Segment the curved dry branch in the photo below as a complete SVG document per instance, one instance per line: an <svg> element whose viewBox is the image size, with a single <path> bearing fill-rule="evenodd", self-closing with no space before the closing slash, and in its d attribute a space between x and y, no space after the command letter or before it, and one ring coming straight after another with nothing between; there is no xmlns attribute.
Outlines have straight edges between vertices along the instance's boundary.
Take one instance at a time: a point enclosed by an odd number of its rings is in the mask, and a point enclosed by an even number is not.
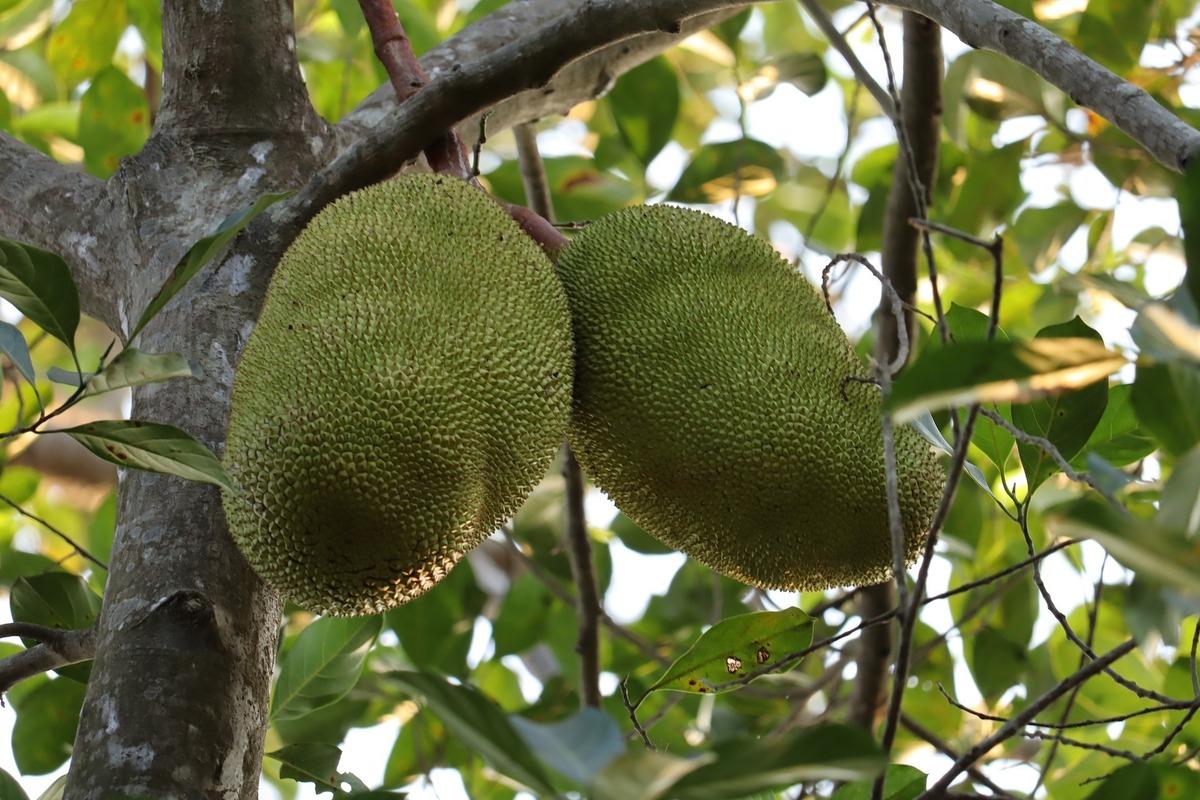
<svg viewBox="0 0 1200 800"><path fill-rule="evenodd" d="M432 80L489 57L500 49L520 41L535 43L537 38L553 35L549 29L580 28L574 18L585 18L591 27L584 40L565 41L552 61L539 62L553 67L537 82L515 82L512 77L498 74L494 77L508 88L495 93L489 102L471 108L454 126L465 141L472 141L478 133L480 113L488 111L488 130L503 130L521 122L567 113L573 106L602 94L620 74L675 44L687 36L719 22L751 4L734 0L678 0L650 3L633 0L595 0L582 4L575 0L514 0L478 23L467 28L424 55L419 61ZM381 86L337 125L338 140L345 148L397 107L391 86ZM529 66L545 57L527 50ZM572 56L587 55L572 61L571 47L580 47Z"/></svg>
<svg viewBox="0 0 1200 800"><path fill-rule="evenodd" d="M916 12L935 21L971 46L999 53L1027 67L1063 91L1077 104L1090 109L1113 124L1144 147L1155 159L1170 169L1181 172L1200 149L1200 133L1158 103L1144 90L1124 80L1042 26L989 0L878 0L884 4Z"/></svg>

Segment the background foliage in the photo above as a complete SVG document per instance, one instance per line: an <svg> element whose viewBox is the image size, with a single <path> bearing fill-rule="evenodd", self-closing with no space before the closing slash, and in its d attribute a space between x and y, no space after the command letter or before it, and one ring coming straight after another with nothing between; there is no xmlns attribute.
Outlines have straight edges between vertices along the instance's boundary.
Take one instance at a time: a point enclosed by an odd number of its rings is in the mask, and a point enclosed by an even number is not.
<svg viewBox="0 0 1200 800"><path fill-rule="evenodd" d="M975 480L960 485L933 564L933 590L954 592L928 604L920 620L893 763L885 796L914 798L953 761L1091 660L1133 636L1138 646L1105 675L1062 693L1027 726L979 757L958 790L1071 799L1199 795L1196 648L1200 590L1200 314L1200 174L1186 183L1042 79L999 56L948 42L941 159L929 217L976 238L1003 235L998 337L985 336L995 291L992 253L949 235L931 238L953 343L943 345L925 320L914 366L896 385L895 407L952 428L946 402L986 401L969 456ZM728 654L771 635L780 654L856 630L853 592L790 595L755 591L675 555L598 501L589 520L599 586L610 609L601 640L604 708L580 711L572 573L563 545L563 482L554 471L514 520L430 594L378 618L317 620L293 607L283 628L265 776L286 797L307 789L382 798L437 779L479 799L581 792L592 798L867 796L869 781L887 761L869 734L842 723L857 652L853 633L736 692L681 692L697 674L703 688L720 684ZM557 218L583 222L628 204L659 200L700 205L769 238L816 281L832 254L855 251L877 260L884 206L898 150L890 124L797 3L780 1L747 11L621 77L604 97L539 126ZM67 273L39 286L15 269L21 254L7 249L0 290L34 299L4 309L0 438L0 583L14 619L85 628L97 615L114 525L113 473L74 474L36 453L50 437L28 431L41 412L72 404L56 421L76 425L120 415L119 403L77 399L69 383L106 364L105 390L191 373L184 356L125 353L124 371L113 371L112 336L86 319L74 330ZM0 126L27 143L103 177L144 143L156 110L162 55L160 6L152 0L0 0ZM1008 1L1003 4L1045 25L1192 123L1200 122L1196 4L1188 0L1053 2ZM315 107L334 122L385 80L354 1L297 0L297 45ZM81 664L13 687L12 756L21 775L51 774L68 760L89 667ZM396 0L417 54L503 4L499 1ZM837 269L831 288L840 317L869 350L876 285L861 269ZM479 159L486 184L503 199L525 202L513 137L496 131ZM881 43L858 3L826 2L841 30L882 81ZM85 432L178 467L189 458L186 441L128 442L128 427ZM380 750L380 730L395 739L370 785L338 766L344 749ZM1066 392L1029 401L1029 380L1046 377ZM880 12L893 53L900 48L895 12ZM1006 422L1052 444L1061 461L1036 442L1017 441ZM1175 197L1192 238L1186 274ZM799 606L812 614L742 618L737 615ZM221 244L208 240L193 250L192 272ZM0 798L23 798L16 780L0 774ZM200 457L200 474L219 482L219 471ZM1067 537L1089 537L1032 560ZM351 734L385 722L371 738ZM1089 380L1066 380L1079 367Z"/></svg>

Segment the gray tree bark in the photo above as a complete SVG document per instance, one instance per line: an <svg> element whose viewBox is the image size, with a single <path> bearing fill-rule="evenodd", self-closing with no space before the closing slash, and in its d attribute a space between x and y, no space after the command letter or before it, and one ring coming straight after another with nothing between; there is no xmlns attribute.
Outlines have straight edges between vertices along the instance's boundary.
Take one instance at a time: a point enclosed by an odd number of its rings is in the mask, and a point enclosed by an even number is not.
<svg viewBox="0 0 1200 800"><path fill-rule="evenodd" d="M155 352L181 351L201 364L205 377L144 387L134 392L133 416L178 425L219 452L223 440L234 368L279 255L306 221L333 198L397 171L443 130L492 107L492 130L566 109L603 91L622 72L744 5L733 0L669 0L651 7L636 0L517 0L441 46L424 61L436 81L398 112L382 89L334 128L315 115L295 61L292 0L245 3L200 3L165 0L163 102L146 147L103 183L0 134L0 233L63 254L78 284L83 308L124 338L189 246L264 192L304 188L297 198L265 215L232 246L219 265L207 268L142 332L138 347ZM143 472L126 472L120 476L117 531L96 638L95 659L71 765L66 798L80 800L132 796L234 800L256 797L282 602L247 566L228 536L216 488Z"/></svg>

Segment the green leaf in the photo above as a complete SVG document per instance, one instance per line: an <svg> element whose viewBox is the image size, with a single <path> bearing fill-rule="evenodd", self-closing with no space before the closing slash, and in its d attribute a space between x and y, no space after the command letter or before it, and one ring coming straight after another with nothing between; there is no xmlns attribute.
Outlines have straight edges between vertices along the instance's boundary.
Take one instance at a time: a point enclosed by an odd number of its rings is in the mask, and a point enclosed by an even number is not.
<svg viewBox="0 0 1200 800"><path fill-rule="evenodd" d="M347 618L323 617L316 620L303 630L281 660L279 677L276 682L270 715L272 719L290 719L335 702L346 695L358 681L370 647L382 628L382 617L378 615Z"/></svg>
<svg viewBox="0 0 1200 800"><path fill-rule="evenodd" d="M154 318L181 289L248 224L265 209L289 196L293 192L265 193L249 206L227 217L212 234L197 241L180 260L167 280L142 314L127 341L132 341L150 320Z"/></svg>
<svg viewBox="0 0 1200 800"><path fill-rule="evenodd" d="M777 789L800 783L821 780L848 781L871 779L885 768L887 761L868 732L858 727L846 725L820 725L784 734L775 738L752 738L728 740L715 744L713 751L717 758L683 777L670 788L670 796L679 800L710 800L717 797L738 798L757 792Z"/></svg>
<svg viewBox="0 0 1200 800"><path fill-rule="evenodd" d="M93 78L89 87L81 98L78 142L84 149L84 162L90 172L99 177L107 177L117 169L120 158L139 152L148 135L150 116L145 92L118 68L110 66L102 70Z"/></svg>
<svg viewBox="0 0 1200 800"><path fill-rule="evenodd" d="M1047 529L1060 536L1076 536L1094 538L1115 558L1129 569L1167 584L1193 596L1200 596L1200 553L1192 540L1183 536L1181 531L1165 529L1155 522L1136 517L1092 495L1088 495L1074 501L1047 509L1045 518Z"/></svg>
<svg viewBox="0 0 1200 800"><path fill-rule="evenodd" d="M667 546L646 532L631 519L623 513L618 513L609 526L609 530L620 539L625 546L635 552L650 555L658 555L676 552L674 548Z"/></svg>
<svg viewBox="0 0 1200 800"><path fill-rule="evenodd" d="M695 693L712 693L715 687L738 679L753 671L767 667L789 654L803 649L811 644L813 632L813 620L797 607L774 612L766 611L734 616L720 621L703 634L647 691L638 705L652 692L665 690Z"/></svg>
<svg viewBox="0 0 1200 800"><path fill-rule="evenodd" d="M348 790L357 793L369 790L356 776L336 771L342 756L341 750L333 744L308 742L292 744L264 755L280 762L279 777L300 782L313 783L318 792L331 791L337 794Z"/></svg>
<svg viewBox="0 0 1200 800"><path fill-rule="evenodd" d="M13 366L28 383L36 389L36 378L26 339L20 330L15 326L9 323L0 321L0 350L9 360Z"/></svg>
<svg viewBox="0 0 1200 800"><path fill-rule="evenodd" d="M1144 458L1158 448L1149 430L1139 422L1133 406L1133 386L1129 383L1109 387L1108 401L1101 419L1081 452L1072 461L1077 467L1086 468L1086 454L1093 454L1116 466L1123 466Z"/></svg>
<svg viewBox="0 0 1200 800"><path fill-rule="evenodd" d="M99 457L119 466L178 476L185 479L208 483L232 490L230 478L219 460L206 447L184 431L166 424L134 420L107 420L54 431L70 436Z"/></svg>
<svg viewBox="0 0 1200 800"><path fill-rule="evenodd" d="M628 147L643 165L648 165L671 139L680 104L679 75L664 57L658 56L627 72L616 82L608 97L617 129ZM653 102L647 102L647 97L653 97Z"/></svg>
<svg viewBox="0 0 1200 800"><path fill-rule="evenodd" d="M953 447L944 436L929 412L923 412L910 422L911 427L917 431L932 447L948 455L952 455L954 451ZM984 473L976 465L964 461L964 468L973 481L990 495L995 496Z"/></svg>
<svg viewBox="0 0 1200 800"><path fill-rule="evenodd" d="M1176 194L1184 237L1183 244L1186 260L1186 271L1183 285L1195 304L1200 306L1200 158L1192 157L1184 175L1178 180Z"/></svg>
<svg viewBox="0 0 1200 800"><path fill-rule="evenodd" d="M61 630L70 630L91 627L98 615L102 600L92 592L83 578L75 574L63 572L51 572L20 578L14 582L11 592L11 611L14 621L27 622Z"/></svg>
<svg viewBox="0 0 1200 800"><path fill-rule="evenodd" d="M0 296L7 300L30 320L74 351L74 338L80 315L78 293L69 269L64 260L56 254L10 240L0 238Z"/></svg>
<svg viewBox="0 0 1200 800"><path fill-rule="evenodd" d="M1024 402L1054 392L1086 386L1115 372L1127 363L1125 358L1089 337L1035 339L1026 341L974 341L954 342L942 348L927 348L897 379L885 404L898 422L906 422L924 411L931 411L963 404L995 402Z"/></svg>
<svg viewBox="0 0 1200 800"><path fill-rule="evenodd" d="M14 761L21 773L37 775L49 773L64 764L71 754L86 688L83 684L72 680L57 679L45 681L13 703L17 718L12 730L12 749Z"/></svg>
<svg viewBox="0 0 1200 800"><path fill-rule="evenodd" d="M612 718L596 708L585 708L563 721L547 724L537 723L516 715L508 717L514 728L535 755L544 763L581 786L587 785L615 758L626 751L621 729Z"/></svg>
<svg viewBox="0 0 1200 800"><path fill-rule="evenodd" d="M1132 391L1133 407L1141 424L1152 432L1164 450L1174 455L1182 454L1200 441L1200 404L1195 401L1200 395L1200 368L1178 363L1150 365L1139 364Z"/></svg>
<svg viewBox="0 0 1200 800"><path fill-rule="evenodd" d="M0 770L0 800L30 800L19 784L16 779L4 770Z"/></svg>
<svg viewBox="0 0 1200 800"><path fill-rule="evenodd" d="M125 0L75 0L68 15L53 29L47 49L47 58L54 71L67 86L73 86L91 77L110 64L121 36L127 25Z"/></svg>
<svg viewBox="0 0 1200 800"><path fill-rule="evenodd" d="M1024 644L1017 643L989 624L971 636L971 673L980 692L988 703L995 703L1003 693L1020 681L1028 666L1027 649Z"/></svg>
<svg viewBox="0 0 1200 800"><path fill-rule="evenodd" d="M755 74L739 86L738 90L744 99L751 102L768 98L780 84L788 83L794 86L806 95L811 96L820 91L826 84L828 76L823 59L817 53L791 53L773 59L762 65Z"/></svg>
<svg viewBox="0 0 1200 800"><path fill-rule="evenodd" d="M1159 509L1155 519L1157 523L1167 529L1180 532L1189 539L1195 539L1200 532L1200 444L1178 459L1162 490L1159 500Z"/></svg>
<svg viewBox="0 0 1200 800"><path fill-rule="evenodd" d="M1068 462L1077 455L1089 439L1103 415L1108 399L1107 379L1103 378L1090 384L1012 407L1012 421L1017 428L1029 434L1047 439ZM1060 469L1049 454L1037 446L1018 441L1017 446L1025 472L1030 493ZM1101 336L1077 316L1071 322L1045 328L1036 335L1040 339L1057 339L1076 337L1091 339L1103 346Z"/></svg>
<svg viewBox="0 0 1200 800"><path fill-rule="evenodd" d="M914 800L925 791L927 783L927 775L919 769L907 765L893 764L888 767L884 785L883 800ZM842 785L833 794L830 800L872 800L873 782L861 781Z"/></svg>
<svg viewBox="0 0 1200 800"><path fill-rule="evenodd" d="M1132 338L1139 348L1140 356L1161 363L1177 362L1194 365L1200 364L1200 327L1188 320L1186 316L1167 303L1151 302L1142 306L1131 328Z"/></svg>
<svg viewBox="0 0 1200 800"><path fill-rule="evenodd" d="M91 376L88 382L83 396L92 396L119 389L160 382L179 377L201 378L203 374L199 366L177 353L153 354L143 352L134 348L127 348L119 353L105 368Z"/></svg>
<svg viewBox="0 0 1200 800"><path fill-rule="evenodd" d="M1081 19L1074 44L1083 52L1119 75L1123 75L1136 65L1149 36L1157 9L1155 3L1132 3L1127 0L1089 0Z"/></svg>
<svg viewBox="0 0 1200 800"><path fill-rule="evenodd" d="M1154 765L1145 763L1136 763L1123 766L1107 777L1101 785L1087 796L1087 800L1157 800L1159 796L1158 768Z"/></svg>
<svg viewBox="0 0 1200 800"><path fill-rule="evenodd" d="M734 141L702 145L695 153L674 187L668 195L667 200L685 203L715 203L743 196L757 197L769 194L786 175L786 166L778 151L763 142L747 138Z"/></svg>
<svg viewBox="0 0 1200 800"><path fill-rule="evenodd" d="M632 750L611 761L597 776L586 796L593 800L657 800L666 796L672 785L691 772L713 761L715 757L709 753L703 753L691 758L676 757L660 751Z"/></svg>
<svg viewBox="0 0 1200 800"><path fill-rule="evenodd" d="M509 720L491 701L470 686L451 684L438 677L418 672L391 672L386 676L408 694L420 699L468 749L484 758L493 768L527 787L537 796L554 797L558 794Z"/></svg>
<svg viewBox="0 0 1200 800"><path fill-rule="evenodd" d="M36 800L63 800L65 793L68 775L64 774L55 780ZM141 800L139 797L132 800ZM125 797L120 800L127 800Z"/></svg>

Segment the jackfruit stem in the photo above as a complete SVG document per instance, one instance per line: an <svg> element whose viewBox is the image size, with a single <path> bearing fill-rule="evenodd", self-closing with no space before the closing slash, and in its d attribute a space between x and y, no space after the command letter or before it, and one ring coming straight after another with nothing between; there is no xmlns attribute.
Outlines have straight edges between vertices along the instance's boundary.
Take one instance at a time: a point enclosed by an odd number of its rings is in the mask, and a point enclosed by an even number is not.
<svg viewBox="0 0 1200 800"><path fill-rule="evenodd" d="M543 217L530 209L516 204L508 203L497 200L507 212L520 226L525 233L537 243L551 260L556 262L558 256L570 241L562 233Z"/></svg>

